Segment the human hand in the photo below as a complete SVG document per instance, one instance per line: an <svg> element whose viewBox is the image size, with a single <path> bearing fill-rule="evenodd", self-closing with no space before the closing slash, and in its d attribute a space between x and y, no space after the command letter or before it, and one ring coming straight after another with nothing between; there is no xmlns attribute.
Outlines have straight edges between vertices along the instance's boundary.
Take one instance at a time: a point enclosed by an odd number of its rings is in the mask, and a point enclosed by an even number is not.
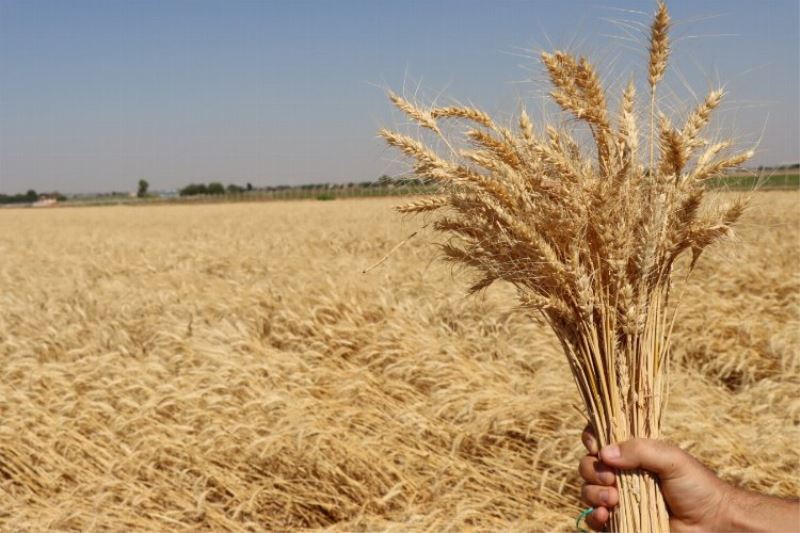
<svg viewBox="0 0 800 533"><path fill-rule="evenodd" d="M670 515L670 532L699 531L722 531L734 529L729 509L738 490L722 481L711 471L690 455L677 447L662 441L647 439L633 439L598 450L597 439L588 425L581 437L589 453L579 462L579 472L585 483L582 490L582 498L595 509L586 519L586 523L594 530L601 530L610 517L610 510L619 502L615 470L644 469L657 475Z"/></svg>

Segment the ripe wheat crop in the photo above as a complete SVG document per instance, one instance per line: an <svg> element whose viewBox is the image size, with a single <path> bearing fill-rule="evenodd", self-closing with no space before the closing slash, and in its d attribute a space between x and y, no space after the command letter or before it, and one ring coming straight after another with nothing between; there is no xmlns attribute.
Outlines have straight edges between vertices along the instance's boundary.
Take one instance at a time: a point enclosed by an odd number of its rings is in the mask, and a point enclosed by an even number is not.
<svg viewBox="0 0 800 533"><path fill-rule="evenodd" d="M472 297L463 296L464 274L430 259L431 229L424 229L380 266L361 274L419 225L386 215L398 199L309 202L0 211L0 531L230 531L324 529L335 531L572 530L578 502L577 460L583 455L581 401L554 334L513 309L514 290L500 284ZM740 221L737 246L710 248L688 281L679 278L674 289L685 293L673 337L672 394L662 430L727 480L775 495L798 495L800 403L796 394L800 381L797 256L797 193L758 193ZM727 203L730 195L712 193L712 199Z"/></svg>

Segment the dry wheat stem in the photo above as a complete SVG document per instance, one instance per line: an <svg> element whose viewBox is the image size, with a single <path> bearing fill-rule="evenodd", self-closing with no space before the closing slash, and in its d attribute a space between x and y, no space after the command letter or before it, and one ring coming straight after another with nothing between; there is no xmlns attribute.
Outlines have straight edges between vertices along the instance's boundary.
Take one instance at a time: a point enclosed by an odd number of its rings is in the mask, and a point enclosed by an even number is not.
<svg viewBox="0 0 800 533"><path fill-rule="evenodd" d="M666 393L671 325L675 320L668 306L673 263L685 250L692 250L692 266L704 249L729 233L745 207L739 200L716 212L701 212L704 181L751 158L753 152L727 153L729 142L713 144L691 164L693 151L709 142L700 136L724 93L714 89L678 129L656 107L656 89L667 68L670 18L665 4L660 1L651 28L649 48L650 124L650 167L640 166L635 89L632 80L623 92L616 125L612 124L599 74L587 59L562 51L541 54L553 89L550 94L555 104L588 127L594 146L580 146L566 128L549 124L538 134L525 110L521 112L516 133L497 126L483 111L466 108L427 109L389 95L397 107L422 126L445 138L435 121L442 117L465 120L476 126L465 133L473 149L460 151L456 160L441 156L418 140L383 129L379 135L415 160L414 172L441 185L440 195L400 207L399 211L443 213L433 227L449 237L442 249L447 260L471 267L482 275L470 290L482 290L496 281L507 281L517 288L523 307L539 312L560 340L588 414L602 444L638 437L659 437ZM668 530L668 515L656 481L644 472L627 472L621 477L619 506L612 515L609 528L623 532Z"/></svg>

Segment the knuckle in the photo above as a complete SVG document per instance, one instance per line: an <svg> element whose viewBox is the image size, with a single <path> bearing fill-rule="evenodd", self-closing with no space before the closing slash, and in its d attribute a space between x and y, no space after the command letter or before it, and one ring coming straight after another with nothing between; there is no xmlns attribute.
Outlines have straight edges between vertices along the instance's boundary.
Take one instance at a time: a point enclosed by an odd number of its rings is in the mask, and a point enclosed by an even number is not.
<svg viewBox="0 0 800 533"><path fill-rule="evenodd" d="M581 477L585 480L589 481L589 476L591 472L592 464L592 456L584 456L580 461L578 467L578 472Z"/></svg>
<svg viewBox="0 0 800 533"><path fill-rule="evenodd" d="M600 487L594 485L586 484L582 492L583 501L592 506L596 506L604 504L600 497Z"/></svg>
<svg viewBox="0 0 800 533"><path fill-rule="evenodd" d="M641 438L635 438L630 441L630 447L632 451L637 452L641 452L645 444L644 440Z"/></svg>
<svg viewBox="0 0 800 533"><path fill-rule="evenodd" d="M597 444L594 432L590 425L587 425L584 429L581 435L581 440L584 446L589 452L590 455L595 455L597 452Z"/></svg>
<svg viewBox="0 0 800 533"><path fill-rule="evenodd" d="M640 438L635 438L628 441L628 451L632 456L637 457L641 457L646 450L650 441L646 439Z"/></svg>
<svg viewBox="0 0 800 533"><path fill-rule="evenodd" d="M612 485L616 482L616 477L613 470L601 463L597 463L595 466L595 476L599 484L604 485Z"/></svg>
<svg viewBox="0 0 800 533"><path fill-rule="evenodd" d="M588 484L584 484L581 489L581 499L586 503L590 503L589 499L589 495L590 487Z"/></svg>

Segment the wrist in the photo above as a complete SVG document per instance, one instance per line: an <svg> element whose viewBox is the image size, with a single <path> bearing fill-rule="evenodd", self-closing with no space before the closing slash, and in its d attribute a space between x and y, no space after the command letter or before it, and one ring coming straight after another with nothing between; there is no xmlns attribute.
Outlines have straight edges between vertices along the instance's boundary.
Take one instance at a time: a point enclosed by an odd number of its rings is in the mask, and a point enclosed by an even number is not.
<svg viewBox="0 0 800 533"><path fill-rule="evenodd" d="M717 518L716 531L749 531L748 511L751 506L749 495L746 491L726 484L725 489Z"/></svg>
<svg viewBox="0 0 800 533"><path fill-rule="evenodd" d="M800 523L800 502L777 497L764 495L742 489L730 487L730 493L727 498L724 514L727 518L723 522L719 523L720 531L743 531L756 533L761 532L790 531L796 531Z"/></svg>

